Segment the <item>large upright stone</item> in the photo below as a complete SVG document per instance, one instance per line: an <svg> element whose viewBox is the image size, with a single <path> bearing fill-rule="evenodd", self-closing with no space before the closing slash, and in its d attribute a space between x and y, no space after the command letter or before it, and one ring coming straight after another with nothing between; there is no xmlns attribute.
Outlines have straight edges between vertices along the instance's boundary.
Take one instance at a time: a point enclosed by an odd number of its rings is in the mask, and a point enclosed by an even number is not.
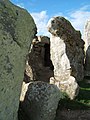
<svg viewBox="0 0 90 120"><path fill-rule="evenodd" d="M30 46L32 40L36 32L36 27L34 22L32 18L29 13L25 10L15 6L7 0L0 0L0 120L17 120L17 114L19 103L19 98L21 89L21 85L23 80L23 74L24 72L26 55Z"/></svg>
<svg viewBox="0 0 90 120"><path fill-rule="evenodd" d="M37 81L41 81L48 82L51 76L52 78L53 76L53 67L52 63L50 59L50 38L46 36L38 36L34 38L31 45L31 49L29 54L28 55L28 59L26 65L25 74L24 81L27 82L31 81L32 80Z"/></svg>
<svg viewBox="0 0 90 120"><path fill-rule="evenodd" d="M78 81L82 80L84 76L84 46L84 42L81 38L81 36L80 31L76 31L73 27L70 22L63 17L55 17L49 20L47 27L48 27L48 30L51 34L50 40L51 44L50 48L51 52L51 59L54 66L54 77L56 80L57 81L65 81L70 79L71 80L70 76L72 76L74 83L73 85L76 84L74 78ZM78 84L77 87L75 87L76 92L78 87ZM74 88L73 86L72 88Z"/></svg>
<svg viewBox="0 0 90 120"><path fill-rule="evenodd" d="M85 76L90 76L90 21L87 21L86 25L85 26L84 34L85 46L86 57L85 62Z"/></svg>

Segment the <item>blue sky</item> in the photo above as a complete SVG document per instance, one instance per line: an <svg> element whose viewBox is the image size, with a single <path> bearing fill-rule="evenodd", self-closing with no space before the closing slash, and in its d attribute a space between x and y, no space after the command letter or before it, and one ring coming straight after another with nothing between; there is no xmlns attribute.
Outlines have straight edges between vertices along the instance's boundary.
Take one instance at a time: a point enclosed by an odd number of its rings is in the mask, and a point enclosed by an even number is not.
<svg viewBox="0 0 90 120"><path fill-rule="evenodd" d="M83 30L86 22L89 18L90 21L90 0L11 0L13 3L17 5L26 9L27 9L28 13L29 11L30 13L34 19L38 29L38 34L45 35L49 35L49 34L46 27L48 21L51 17L56 16L63 16L69 20L76 29L81 31L83 35Z"/></svg>

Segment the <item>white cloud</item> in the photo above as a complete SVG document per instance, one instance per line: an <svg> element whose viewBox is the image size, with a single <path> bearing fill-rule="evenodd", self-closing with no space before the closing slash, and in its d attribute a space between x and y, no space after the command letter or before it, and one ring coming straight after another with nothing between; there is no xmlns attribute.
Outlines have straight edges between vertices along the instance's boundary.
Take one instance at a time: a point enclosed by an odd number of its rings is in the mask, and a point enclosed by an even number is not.
<svg viewBox="0 0 90 120"><path fill-rule="evenodd" d="M25 8L23 3L18 3L17 6L22 7L20 8Z"/></svg>
<svg viewBox="0 0 90 120"><path fill-rule="evenodd" d="M80 30L83 35L83 33L84 27L87 20L90 19L90 8L89 10L90 5L86 6L85 6L77 10L67 13L66 14L65 16L62 12L57 13L54 15L52 16L62 16L69 20L72 24L76 30ZM47 24L48 21L50 16L48 15L46 11L40 11L42 12L30 13L32 16L33 17L38 29L38 34L41 35L45 35L49 36L50 35L48 31L47 30L47 26L46 28Z"/></svg>
<svg viewBox="0 0 90 120"><path fill-rule="evenodd" d="M40 12L34 13L30 13L32 16L33 17L38 29L38 31L37 31L39 35L45 35L49 36L49 33L47 29L47 24L49 16L48 16L46 11L42 11Z"/></svg>
<svg viewBox="0 0 90 120"><path fill-rule="evenodd" d="M75 29L80 30L83 35L83 29L84 31L85 24L88 19L90 19L90 10L87 8L90 7L90 6L85 6L83 7L78 10L72 12L68 14L68 16L69 14L68 19L72 24L75 28Z"/></svg>

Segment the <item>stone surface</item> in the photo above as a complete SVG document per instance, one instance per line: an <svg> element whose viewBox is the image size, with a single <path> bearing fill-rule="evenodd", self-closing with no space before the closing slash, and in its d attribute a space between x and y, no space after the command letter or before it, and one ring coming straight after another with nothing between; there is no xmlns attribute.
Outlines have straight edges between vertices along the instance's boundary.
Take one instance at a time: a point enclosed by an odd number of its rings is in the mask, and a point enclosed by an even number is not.
<svg viewBox="0 0 90 120"><path fill-rule="evenodd" d="M49 82L50 77L53 77L53 67L52 63L50 59L50 38L49 38L45 36L39 36L35 38L34 38L32 42L30 53L28 55L28 61L27 59L25 74L24 81L27 82L34 80L35 81L40 81Z"/></svg>
<svg viewBox="0 0 90 120"><path fill-rule="evenodd" d="M74 82L72 83L73 85L77 84L77 82L75 81L79 81L83 79L84 75L84 42L81 38L81 36L80 31L76 31L73 27L70 22L63 17L55 17L50 19L47 26L48 30L51 34L50 41L50 47L51 59L54 66L54 78L56 82L57 85L59 83L56 81L65 81L65 82L70 80L71 79L70 76L75 78ZM77 86L77 88L73 89L78 92L78 85L75 86ZM74 93L78 94L76 92Z"/></svg>
<svg viewBox="0 0 90 120"><path fill-rule="evenodd" d="M57 113L57 118L56 116L55 120L60 120L60 119L63 120L89 120L90 118L90 110L58 110ZM62 118L63 119L61 119L61 118Z"/></svg>
<svg viewBox="0 0 90 120"><path fill-rule="evenodd" d="M25 67L25 63L26 55L28 52L32 39L33 39L36 32L36 27L34 22L32 18L29 13L25 10L15 6L7 0L0 0L0 120L17 120L17 113L19 105L19 98L21 89L21 85L23 80L23 75Z"/></svg>
<svg viewBox="0 0 90 120"><path fill-rule="evenodd" d="M34 82L30 84L29 83L28 89L25 96L24 101L22 101L20 107L21 111L20 111L23 117L21 118L25 118L24 117L26 118L22 120L54 120L58 103L60 99L61 98L63 97L59 90L55 85L51 85L45 82L37 81Z"/></svg>
<svg viewBox="0 0 90 120"><path fill-rule="evenodd" d="M87 21L86 25L85 26L84 34L85 48L86 55L85 64L85 76L90 76L90 21Z"/></svg>
<svg viewBox="0 0 90 120"><path fill-rule="evenodd" d="M26 93L28 89L28 87L31 82L27 83L26 83L23 81L21 92L20 97L20 101L24 101Z"/></svg>
<svg viewBox="0 0 90 120"><path fill-rule="evenodd" d="M79 87L74 77L72 76L70 76L69 79L62 81L58 81L52 77L51 79L50 77L50 84L55 84L60 90L68 95L71 100L72 100L78 95L79 91Z"/></svg>
<svg viewBox="0 0 90 120"><path fill-rule="evenodd" d="M73 27L70 22L63 17L55 17L51 19L48 23L48 29L51 34L50 43L51 41L51 47L50 45L51 49L50 48L51 52L51 59L53 63L54 67L54 76L60 76L61 79L65 79L63 78L64 76L66 80L66 75L67 77L70 76L74 76L78 82L79 81L82 80L84 76L84 71L83 67L84 63L84 42L81 38L81 36L80 31L76 31Z"/></svg>

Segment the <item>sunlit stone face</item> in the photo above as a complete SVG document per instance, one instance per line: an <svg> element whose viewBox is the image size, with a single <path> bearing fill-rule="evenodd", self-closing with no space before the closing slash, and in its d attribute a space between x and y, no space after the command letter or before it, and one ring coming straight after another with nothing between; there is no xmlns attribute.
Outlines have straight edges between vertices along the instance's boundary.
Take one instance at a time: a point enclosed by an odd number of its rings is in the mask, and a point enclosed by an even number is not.
<svg viewBox="0 0 90 120"><path fill-rule="evenodd" d="M48 31L52 34L56 36L63 36L63 35L65 32L65 28L67 25L65 27L65 23L67 20L66 19L60 16L58 17L54 17L50 19L47 25ZM67 23L68 23L68 22L67 21Z"/></svg>

